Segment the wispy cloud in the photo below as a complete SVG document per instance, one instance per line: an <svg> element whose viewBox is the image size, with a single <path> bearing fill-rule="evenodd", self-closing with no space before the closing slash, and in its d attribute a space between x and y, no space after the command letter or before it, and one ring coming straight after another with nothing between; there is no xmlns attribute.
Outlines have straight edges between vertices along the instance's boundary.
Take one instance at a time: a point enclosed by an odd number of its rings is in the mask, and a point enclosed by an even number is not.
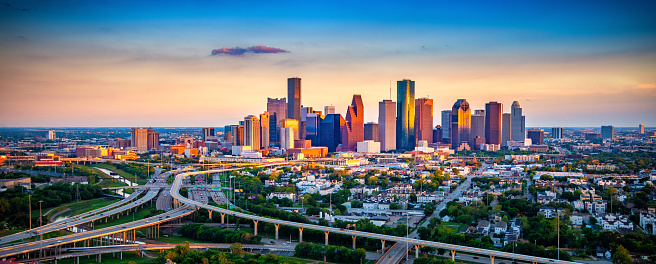
<svg viewBox="0 0 656 264"><path fill-rule="evenodd" d="M253 47L242 48L238 47L232 48L226 48L216 49L212 50L211 54L212 56L221 55L242 56L247 53L257 53L255 54L264 53L288 53L289 51L282 49L272 47L262 46L251 46Z"/></svg>

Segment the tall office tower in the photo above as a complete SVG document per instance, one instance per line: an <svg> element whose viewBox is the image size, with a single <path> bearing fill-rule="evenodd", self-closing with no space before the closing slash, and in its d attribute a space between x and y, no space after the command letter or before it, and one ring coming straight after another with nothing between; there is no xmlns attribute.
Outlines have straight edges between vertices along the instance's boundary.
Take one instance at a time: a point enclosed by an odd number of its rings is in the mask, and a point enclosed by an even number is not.
<svg viewBox="0 0 656 264"><path fill-rule="evenodd" d="M215 133L214 128L202 128L202 140L205 141L206 141L206 138L211 136L215 136Z"/></svg>
<svg viewBox="0 0 656 264"><path fill-rule="evenodd" d="M253 150L259 150L261 146L260 143L260 122L257 116L253 115L250 115L244 118L244 139L245 141L244 146L251 146Z"/></svg>
<svg viewBox="0 0 656 264"><path fill-rule="evenodd" d="M442 112L441 110L442 135L442 139L443 143L445 138L446 139L450 139L450 132L449 134L451 123L451 110L443 110ZM445 142L445 143L449 143L447 142Z"/></svg>
<svg viewBox="0 0 656 264"><path fill-rule="evenodd" d="M485 134L486 144L493 144L500 145L502 140L502 120L503 104L493 101L486 104L485 119Z"/></svg>
<svg viewBox="0 0 656 264"><path fill-rule="evenodd" d="M424 140L428 142L433 142L433 99L425 98L420 98L415 100L415 131L416 138L415 143Z"/></svg>
<svg viewBox="0 0 656 264"><path fill-rule="evenodd" d="M267 112L271 115L275 114L277 115L277 119L279 122L287 118L287 107L286 98L267 98ZM276 124L277 127L280 124Z"/></svg>
<svg viewBox="0 0 656 264"><path fill-rule="evenodd" d="M331 114L335 114L335 106L331 106L333 105L329 106L325 106L325 115Z"/></svg>
<svg viewBox="0 0 656 264"><path fill-rule="evenodd" d="M441 125L436 125L434 130L433 131L433 143L437 143L441 142L442 136L443 131Z"/></svg>
<svg viewBox="0 0 656 264"><path fill-rule="evenodd" d="M477 137L478 139L479 137L479 142L484 141L486 137L485 132L486 132L485 127L486 123L485 114L485 110L475 110L473 115L471 117L471 127L470 142L474 143ZM478 146L473 146L471 147L476 147L474 148L478 149Z"/></svg>
<svg viewBox="0 0 656 264"><path fill-rule="evenodd" d="M232 125L226 125L228 126L224 126L224 142L232 142Z"/></svg>
<svg viewBox="0 0 656 264"><path fill-rule="evenodd" d="M56 138L56 132L53 130L49 130L48 133L48 137L47 135L48 140L55 140ZM644 125L643 127L643 135L644 133Z"/></svg>
<svg viewBox="0 0 656 264"><path fill-rule="evenodd" d="M148 152L148 138L147 129L145 128L132 128L131 131L131 143L134 150L136 147L136 152L139 153L143 153Z"/></svg>
<svg viewBox="0 0 656 264"><path fill-rule="evenodd" d="M311 140L311 145L314 146L318 146L319 144L319 128L321 120L323 117L323 115L315 113L311 113L307 115L305 123L306 123L305 131L306 131L305 139L310 140Z"/></svg>
<svg viewBox="0 0 656 264"><path fill-rule="evenodd" d="M602 139L613 139L615 134L614 126L609 125L607 126L603 126L601 127L601 131Z"/></svg>
<svg viewBox="0 0 656 264"><path fill-rule="evenodd" d="M243 146L244 144L244 126L242 125L236 125L232 126L232 145L235 146Z"/></svg>
<svg viewBox="0 0 656 264"><path fill-rule="evenodd" d="M270 142L270 127L269 113L267 112L262 113L264 114L260 114L260 144L261 148L266 148L269 146Z"/></svg>
<svg viewBox="0 0 656 264"><path fill-rule="evenodd" d="M461 143L466 143L471 146L473 142L471 144L467 141L470 139L471 119L471 110L468 102L464 99L458 99L452 108L451 119L451 125L450 134L451 142L453 149L457 149L463 144Z"/></svg>
<svg viewBox="0 0 656 264"><path fill-rule="evenodd" d="M294 141L295 135L293 134L296 134L293 127L282 127L280 130L280 134L281 148L284 149L288 150L294 148Z"/></svg>
<svg viewBox="0 0 656 264"><path fill-rule="evenodd" d="M401 81L397 81L397 109L396 134L397 138L396 141L397 149L411 150L414 149L415 143L415 82L407 79Z"/></svg>
<svg viewBox="0 0 656 264"><path fill-rule="evenodd" d="M502 139L501 146L506 146L508 145L508 141L512 140L512 135L511 137L512 131L512 115L509 113L504 113L502 119ZM523 141L525 140L520 140Z"/></svg>
<svg viewBox="0 0 656 264"><path fill-rule="evenodd" d="M298 120L288 118L281 121L281 127L293 127L294 129L294 134L295 140L299 140L300 138L300 136L298 132L299 130L300 125Z"/></svg>
<svg viewBox="0 0 656 264"><path fill-rule="evenodd" d="M381 151L388 151L396 149L396 103L390 100L384 100L379 103L379 115L378 119L379 127L379 139L381 143Z"/></svg>
<svg viewBox="0 0 656 264"><path fill-rule="evenodd" d="M535 145L544 145L544 130L542 129L528 129L527 132L527 138L529 138L532 140L532 144Z"/></svg>
<svg viewBox="0 0 656 264"><path fill-rule="evenodd" d="M644 135L645 133L645 128L644 124L640 124L639 127L639 133L640 135Z"/></svg>
<svg viewBox="0 0 656 264"><path fill-rule="evenodd" d="M357 94L353 95L352 104L347 108L345 121L346 120L342 136L342 149L352 151L357 151L357 142L361 142L364 141L364 109L361 97L362 96Z"/></svg>
<svg viewBox="0 0 656 264"><path fill-rule="evenodd" d="M278 123L277 114L273 113L269 113L269 145L274 146L278 145L280 142L279 134L279 130L277 125Z"/></svg>
<svg viewBox="0 0 656 264"><path fill-rule="evenodd" d="M296 77L292 78L288 78L288 88L287 119L293 119L301 121L301 79ZM293 131L297 134L298 128Z"/></svg>
<svg viewBox="0 0 656 264"><path fill-rule="evenodd" d="M155 151L159 150L159 136L158 132L151 128L148 128L147 131L147 145L148 151L154 150Z"/></svg>
<svg viewBox="0 0 656 264"><path fill-rule="evenodd" d="M380 142L379 137L379 126L377 123L373 122L369 122L369 123L364 124L364 140L371 140L376 142Z"/></svg>
<svg viewBox="0 0 656 264"><path fill-rule="evenodd" d="M343 117L339 114L329 114L324 117L321 121L319 129L320 131L319 142L320 140L320 146L326 146L329 152L335 152L338 145L341 144L341 138L342 130L345 125L345 121Z"/></svg>
<svg viewBox="0 0 656 264"><path fill-rule="evenodd" d="M313 107L307 107L301 106L301 117L300 121L306 121L307 114L315 112L313 110Z"/></svg>
<svg viewBox="0 0 656 264"><path fill-rule="evenodd" d="M511 131L510 135L511 140L516 141L525 141L526 136L525 125L525 116L522 115L522 109L517 101L514 101L511 106Z"/></svg>
<svg viewBox="0 0 656 264"><path fill-rule="evenodd" d="M562 139L563 137L563 128L561 127L553 127L552 130L551 137L554 139Z"/></svg>

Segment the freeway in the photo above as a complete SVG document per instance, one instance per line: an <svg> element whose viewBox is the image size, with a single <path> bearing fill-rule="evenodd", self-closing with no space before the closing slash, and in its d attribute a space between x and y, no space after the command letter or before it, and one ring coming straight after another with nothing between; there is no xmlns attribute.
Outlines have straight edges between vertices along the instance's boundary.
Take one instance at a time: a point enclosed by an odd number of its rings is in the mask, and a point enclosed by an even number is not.
<svg viewBox="0 0 656 264"><path fill-rule="evenodd" d="M412 245L426 246L445 249L450 251L463 252L482 255L491 256L493 262L495 257L507 259L514 259L538 263L559 263L568 264L573 262L531 256L477 248L450 244L423 240L413 238L399 237L372 233L352 230L321 226L309 224L292 222L247 214L224 209L208 205L182 197L179 193L182 181L186 177L202 173L211 173L228 171L232 169L217 169L207 171L182 173L176 175L171 190L172 197L179 202L194 206L198 208L203 208L224 214L233 215L237 217L254 220L255 230L257 230L257 224L259 221L272 223L278 226L280 224L299 228L300 240L302 242L302 229L308 229L317 230L329 233L336 233L350 235L355 239L355 237L365 237L400 243L408 243Z"/></svg>
<svg viewBox="0 0 656 264"><path fill-rule="evenodd" d="M79 247L62 249L62 252L68 252L65 254L61 254L37 258L29 259L30 262L39 261L72 258L76 257L112 253L117 253L129 251L157 250L172 249L181 244L168 244L136 244L118 245L89 247ZM292 246L269 245L253 244L243 244L242 249L256 250L279 251L287 252L295 250ZM189 249L229 249L233 244L217 243L189 243Z"/></svg>
<svg viewBox="0 0 656 264"><path fill-rule="evenodd" d="M101 229L78 233L61 237L52 238L46 240L27 243L2 248L0 252L0 258L7 257L40 250L47 248L54 248L61 251L62 246L68 245L82 241L86 241L90 239L99 238L101 245L105 240L105 243L111 243L116 244L134 240L134 232L127 232L141 228L145 228L189 215L195 211L191 206L183 206L166 213L140 220L124 224L109 227Z"/></svg>

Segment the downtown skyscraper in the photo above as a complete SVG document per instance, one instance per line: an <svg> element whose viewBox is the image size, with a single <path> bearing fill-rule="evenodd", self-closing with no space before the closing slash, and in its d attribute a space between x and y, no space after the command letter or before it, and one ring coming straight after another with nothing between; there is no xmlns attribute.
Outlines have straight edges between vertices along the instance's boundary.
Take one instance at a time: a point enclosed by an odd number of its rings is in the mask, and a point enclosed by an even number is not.
<svg viewBox="0 0 656 264"><path fill-rule="evenodd" d="M496 102L490 102L486 104L485 115L485 138L486 144L493 144L500 145L502 140L502 124L503 104Z"/></svg>
<svg viewBox="0 0 656 264"><path fill-rule="evenodd" d="M433 143L433 99L425 98L420 98L415 100L415 122L416 138L415 143L419 141L424 140L429 143Z"/></svg>
<svg viewBox="0 0 656 264"><path fill-rule="evenodd" d="M471 115L471 110L468 102L464 99L458 99L454 104L452 108L451 119L450 135L452 147L453 149L458 150L463 143L465 143L470 146L469 139L470 141Z"/></svg>
<svg viewBox="0 0 656 264"><path fill-rule="evenodd" d="M391 100L384 100L379 103L379 115L378 119L379 127L379 139L381 143L381 151L388 151L396 149L396 103Z"/></svg>
<svg viewBox="0 0 656 264"><path fill-rule="evenodd" d="M441 111L441 123L442 135L442 139L438 140L445 143L450 143L450 135L449 130L450 132L451 120L451 110L445 110ZM449 142L445 142L448 141L449 141Z"/></svg>
<svg viewBox="0 0 656 264"><path fill-rule="evenodd" d="M287 118L297 120L301 123L301 78L295 77L291 78L288 78L288 94L287 101L288 99L287 106ZM296 133L299 131L293 131ZM282 120L284 119L279 119Z"/></svg>
<svg viewBox="0 0 656 264"><path fill-rule="evenodd" d="M474 114L471 115L470 143L471 147L478 149L478 143L484 144L486 136L485 135L485 109L479 109L474 111Z"/></svg>
<svg viewBox="0 0 656 264"><path fill-rule="evenodd" d="M342 149L344 150L355 151L357 147L357 143L364 141L364 107L362 101L361 95L355 94L353 97L351 105L347 107L346 119L345 117L346 122L344 126L342 137Z"/></svg>
<svg viewBox="0 0 656 264"><path fill-rule="evenodd" d="M244 146L251 146L252 150L258 150L261 148L260 141L260 121L256 115L250 115L244 118Z"/></svg>
<svg viewBox="0 0 656 264"><path fill-rule="evenodd" d="M264 114L260 114L260 144L261 148L264 148L269 147L270 141L270 126L269 113L267 112L262 113Z"/></svg>
<svg viewBox="0 0 656 264"><path fill-rule="evenodd" d="M397 149L410 150L414 149L415 145L415 82L407 79L401 81L397 81L397 108L396 133L397 139L396 141Z"/></svg>
<svg viewBox="0 0 656 264"><path fill-rule="evenodd" d="M519 104L518 101L514 101L511 106L511 131L510 136L511 140L516 141L525 141L526 136L525 123L525 116L522 115L522 109Z"/></svg>

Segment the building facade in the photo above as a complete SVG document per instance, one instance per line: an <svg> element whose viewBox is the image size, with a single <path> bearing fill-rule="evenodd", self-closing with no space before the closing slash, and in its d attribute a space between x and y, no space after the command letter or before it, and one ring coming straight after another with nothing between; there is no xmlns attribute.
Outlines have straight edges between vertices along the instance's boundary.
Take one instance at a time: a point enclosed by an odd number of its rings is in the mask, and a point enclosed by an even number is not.
<svg viewBox="0 0 656 264"><path fill-rule="evenodd" d="M415 82L407 79L401 81L397 81L397 107L396 134L397 138L396 141L397 149L401 149L410 150L414 149L415 141Z"/></svg>
<svg viewBox="0 0 656 264"><path fill-rule="evenodd" d="M379 103L379 115L378 119L379 127L379 139L381 143L381 150L384 151L396 150L396 103L390 100L384 100Z"/></svg>
<svg viewBox="0 0 656 264"><path fill-rule="evenodd" d="M288 95L287 100L288 98L287 109L287 116L286 118L290 119L294 119L300 122L301 120L301 79L297 77L292 78L288 78Z"/></svg>
<svg viewBox="0 0 656 264"><path fill-rule="evenodd" d="M415 100L415 136L416 134L415 145L417 141L424 140L428 142L433 142L433 99L425 98L420 98Z"/></svg>
<svg viewBox="0 0 656 264"><path fill-rule="evenodd" d="M511 139L514 141L524 141L526 136L525 127L525 116L523 116L522 109L519 104L518 101L514 101L511 107L511 112L512 118L511 123Z"/></svg>
<svg viewBox="0 0 656 264"><path fill-rule="evenodd" d="M533 145L544 145L544 130L542 129L528 129L527 133L527 137L531 139Z"/></svg>
<svg viewBox="0 0 656 264"><path fill-rule="evenodd" d="M450 134L451 142L453 149L457 149L464 143L469 144L471 124L471 110L468 102L464 99L458 99L452 108Z"/></svg>
<svg viewBox="0 0 656 264"><path fill-rule="evenodd" d="M451 110L443 110L445 111L441 111L441 119L442 135L442 139L446 139L448 140L450 139L450 135L451 117ZM444 140L441 142L448 143L450 142L444 142Z"/></svg>
<svg viewBox="0 0 656 264"><path fill-rule="evenodd" d="M361 96L357 94L353 95L352 104L348 106L345 120L346 122L344 126L342 137L342 149L344 150L355 151L357 147L357 142L361 142L364 141L364 109Z"/></svg>
<svg viewBox="0 0 656 264"><path fill-rule="evenodd" d="M601 129L601 135L602 139L613 139L615 134L615 131L614 126L609 125L607 126L602 126Z"/></svg>
<svg viewBox="0 0 656 264"><path fill-rule="evenodd" d="M563 137L563 128L561 127L553 127L552 129L551 138L556 139L562 139Z"/></svg>
<svg viewBox="0 0 656 264"><path fill-rule="evenodd" d="M320 146L324 146L327 147L329 152L335 152L338 145L341 144L341 132L345 124L344 118L339 114L329 114L324 117L321 121L319 129L320 130L319 139Z"/></svg>
<svg viewBox="0 0 656 264"><path fill-rule="evenodd" d="M478 149L480 143L485 144L485 131L486 133L485 126L485 110L475 110L473 115L471 117L471 127L470 138L471 136L470 142L474 143L476 149Z"/></svg>
<svg viewBox="0 0 656 264"><path fill-rule="evenodd" d="M485 134L486 144L493 144L500 145L502 140L502 124L503 104L496 102L490 102L486 104L485 119Z"/></svg>
<svg viewBox="0 0 656 264"><path fill-rule="evenodd" d="M379 126L377 123L373 122L369 122L369 123L364 124L364 140L371 140L376 142L380 142L379 137Z"/></svg>

